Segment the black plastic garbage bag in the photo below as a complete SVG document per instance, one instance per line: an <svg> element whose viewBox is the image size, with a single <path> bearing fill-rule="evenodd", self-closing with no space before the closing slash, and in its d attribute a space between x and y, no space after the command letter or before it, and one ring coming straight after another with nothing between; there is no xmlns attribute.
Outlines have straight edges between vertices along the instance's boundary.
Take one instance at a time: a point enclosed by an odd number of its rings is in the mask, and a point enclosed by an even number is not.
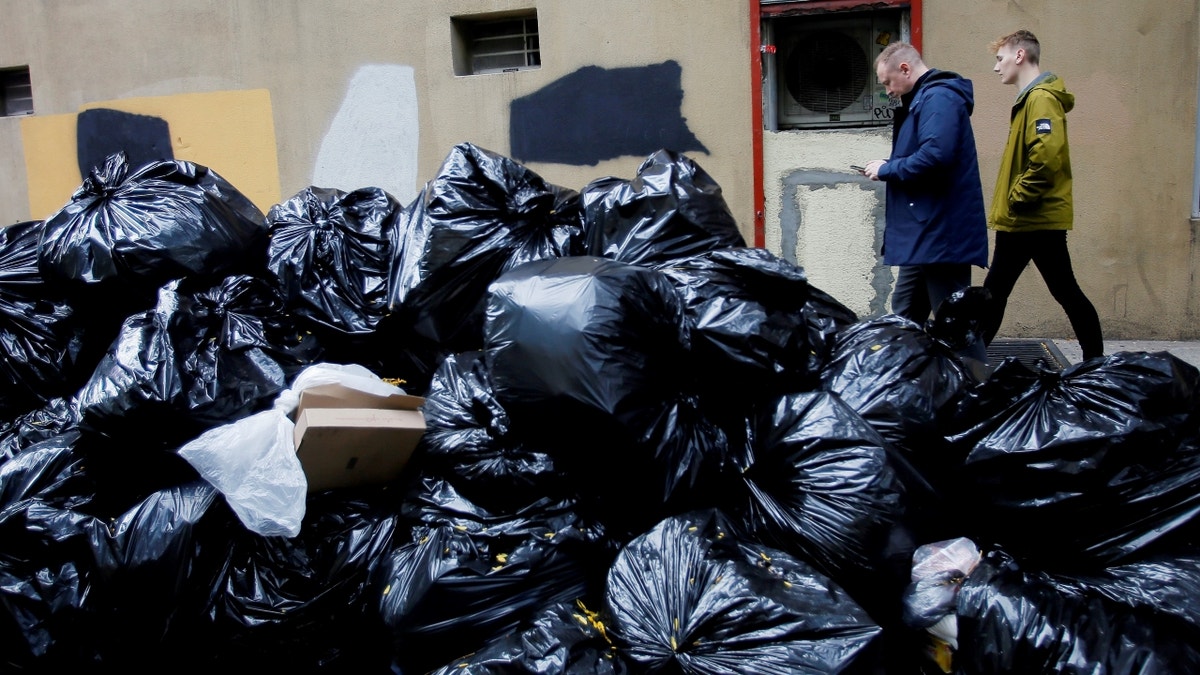
<svg viewBox="0 0 1200 675"><path fill-rule="evenodd" d="M266 264L290 311L307 327L318 332L327 348L341 337L346 342L347 356L362 357L350 350L366 342L350 338L372 334L388 310L387 286L396 240L395 230L403 206L382 188L368 187L349 192L337 189L310 186L269 210L266 218L269 241Z"/></svg>
<svg viewBox="0 0 1200 675"><path fill-rule="evenodd" d="M944 438L958 412L958 404L971 392L976 382L957 356L914 323L897 315L886 315L849 326L838 333L830 358L820 373L820 389L834 393L858 413L889 443L896 448L935 485L942 485L953 467L961 462Z"/></svg>
<svg viewBox="0 0 1200 675"><path fill-rule="evenodd" d="M19 671L158 669L179 661L172 645L174 627L194 617L199 609L195 588L204 586L215 567L205 562L203 524L218 493L201 480L159 486L145 493L114 491L108 483L92 475L87 455L77 448L78 434L73 432L34 445L0 468L0 536L6 542L0 555L0 629L5 647L0 662Z"/></svg>
<svg viewBox="0 0 1200 675"><path fill-rule="evenodd" d="M72 394L84 383L111 340L113 334L91 330L66 290L44 280L38 268L38 247L43 229L43 221L29 221L0 228L0 419L7 420L13 416L39 407L53 398Z"/></svg>
<svg viewBox="0 0 1200 675"><path fill-rule="evenodd" d="M663 149L647 157L638 168L636 177L631 180L609 177L593 180L580 191L583 207L586 254L638 265L655 266L716 249L745 247L746 243L716 181L693 160L679 152Z"/></svg>
<svg viewBox="0 0 1200 675"><path fill-rule="evenodd" d="M1165 539L1182 536L1194 530L1200 463L1195 437L1200 415L1200 370L1166 352L1123 352L1073 365L1059 373L1047 371L1031 378L1028 369L1000 368L959 407L964 430L949 437L964 448L965 459L956 482L962 504L969 507L973 540L1000 543L1013 557L1050 569L1077 570L1120 562Z"/></svg>
<svg viewBox="0 0 1200 675"><path fill-rule="evenodd" d="M831 673L872 672L881 628L837 583L786 552L761 545L740 535L737 528L717 510L707 509L668 518L624 547L609 571L605 600L609 633L621 656L634 666L633 672L706 674L751 673Z"/></svg>
<svg viewBox="0 0 1200 675"><path fill-rule="evenodd" d="M395 496L384 487L371 486L322 492L309 498L300 533L295 537L264 537L244 529L232 514L223 540L213 540L225 556L223 568L207 590L203 620L195 630L189 661L208 672L217 669L238 672L261 669L294 672L387 672L390 653L386 635L380 632L371 610L369 579L375 567L384 564L397 545L397 533L402 527Z"/></svg>
<svg viewBox="0 0 1200 675"><path fill-rule="evenodd" d="M44 406L20 415L0 425L0 465L33 444L49 439L77 428L82 418L76 398L60 398L49 400Z"/></svg>
<svg viewBox="0 0 1200 675"><path fill-rule="evenodd" d="M714 250L675 260L658 268L673 282L682 299L701 386L742 403L749 397L761 398L815 388L817 377L827 355L823 341L814 344L809 328L811 287L802 268L761 248L740 247Z"/></svg>
<svg viewBox="0 0 1200 675"><path fill-rule="evenodd" d="M909 500L898 455L866 421L835 394L827 392L805 392L779 397L773 403L759 407L747 421L747 441L738 454L738 485L728 493L732 500L727 512L755 538L805 559L842 586L880 622L898 619L901 593L907 584L911 557L916 547L908 510Z"/></svg>
<svg viewBox="0 0 1200 675"><path fill-rule="evenodd" d="M1010 556L998 549L987 553L977 569L964 582L958 594L957 625L959 649L953 656L955 672L979 674L999 673L1084 673L1127 674L1194 673L1200 671L1200 638L1195 625L1150 606L1116 602L1097 592L1069 593L1062 590L1043 574L1023 571ZM1193 584L1189 604L1194 603L1196 589Z"/></svg>
<svg viewBox="0 0 1200 675"><path fill-rule="evenodd" d="M532 422L556 426L555 431L579 432L570 414L574 410L596 411L626 427L646 429L672 391L678 391L686 372L688 339L680 300L666 275L649 269L595 257L572 257L527 264L499 278L490 289L486 329L486 357L491 370L497 399L508 408L515 425ZM518 414L536 414L538 419L517 419ZM567 413L566 420L554 413Z"/></svg>
<svg viewBox="0 0 1200 675"><path fill-rule="evenodd" d="M1061 592L1072 597L1095 596L1140 611L1149 611L1157 615L1168 615L1186 624L1186 631L1193 634L1200 629L1200 550L1193 545L1184 545L1140 558L1129 563L1107 567L1090 574L1065 575L1039 574Z"/></svg>
<svg viewBox="0 0 1200 675"><path fill-rule="evenodd" d="M321 349L314 335L300 332L277 292L264 279L235 274L210 287L200 279L176 280L161 288L157 308L128 317L121 332L78 396L82 418L81 428L116 438L131 435L145 439L146 429L156 429L155 439L164 447L178 446L206 430L268 408L300 369L321 359Z"/></svg>
<svg viewBox="0 0 1200 675"><path fill-rule="evenodd" d="M577 191L551 184L520 163L467 142L454 145L436 175L401 213L396 230L395 256L389 277L389 316L384 323L390 343L403 350L396 355L396 371L411 371L409 391L422 392L438 362L448 354L479 349L482 343L482 327L488 285L503 273L526 262L579 254L582 250L580 200Z"/></svg>
<svg viewBox="0 0 1200 675"><path fill-rule="evenodd" d="M394 651L394 667L400 672L424 673L519 627L546 604L598 597L616 548L601 527L582 518L571 501L553 502L547 498L533 502L518 513L495 515L465 500L445 481L426 479L418 483L405 501L404 514L415 523L409 536L372 575L373 608L389 634Z"/></svg>
<svg viewBox="0 0 1200 675"><path fill-rule="evenodd" d="M580 601L574 604L559 602L540 610L517 630L495 639L482 648L453 660L429 675L622 675L634 672L621 659L607 638L602 621Z"/></svg>
<svg viewBox="0 0 1200 675"><path fill-rule="evenodd" d="M446 357L435 373L422 408L426 428L411 461L452 483L458 491L473 502L489 510L510 513L541 497L554 496L565 497L573 493L567 479L550 454L529 447L511 432L508 414L495 398L490 375L481 352L466 352Z"/></svg>
<svg viewBox="0 0 1200 675"><path fill-rule="evenodd" d="M707 477L723 466L728 444L723 430L708 419L692 392L687 339L680 298L665 275L648 268L590 256L532 262L502 276L492 286L487 316L485 357L492 374L495 398L508 412L514 433L561 461L565 470L584 485L611 527L636 535L666 515L664 508L687 502L694 493L703 494Z"/></svg>
<svg viewBox="0 0 1200 675"><path fill-rule="evenodd" d="M991 292L983 286L972 286L954 292L937 307L934 315L925 322L923 328L930 336L946 345L950 349L956 351L963 350L982 339L982 324L988 315L991 301Z"/></svg>
<svg viewBox="0 0 1200 675"><path fill-rule="evenodd" d="M39 268L47 280L118 288L152 302L154 291L170 280L188 276L209 276L215 278L262 269L268 230L263 213L241 192L210 168L183 160L163 160L147 163L131 173L124 152L108 156L103 166L95 167L65 207L46 219L39 250ZM116 296L109 301L121 302L126 300Z"/></svg>

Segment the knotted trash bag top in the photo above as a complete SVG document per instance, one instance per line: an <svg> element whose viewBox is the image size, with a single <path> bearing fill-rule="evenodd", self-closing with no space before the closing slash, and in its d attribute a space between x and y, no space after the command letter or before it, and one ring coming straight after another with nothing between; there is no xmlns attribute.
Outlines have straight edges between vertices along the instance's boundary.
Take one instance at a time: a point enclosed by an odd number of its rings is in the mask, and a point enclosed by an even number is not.
<svg viewBox="0 0 1200 675"><path fill-rule="evenodd" d="M361 334L373 331L387 311L387 284L394 253L395 231L403 206L382 188L366 187L351 192L310 186L270 209L267 215L268 232L267 267L292 313L319 328L335 334Z"/></svg>
<svg viewBox="0 0 1200 675"><path fill-rule="evenodd" d="M815 294L802 268L761 248L739 247L707 251L656 267L671 280L682 299L697 368L703 370L703 380L716 389L742 399L750 392L760 394L765 390L780 393L812 388L825 356L825 344L811 329L814 310L809 303Z"/></svg>
<svg viewBox="0 0 1200 675"><path fill-rule="evenodd" d="M975 382L958 358L944 345L935 340L915 323L897 315L887 315L848 326L838 333L828 362L820 372L820 388L834 393L858 413L891 444L904 452L914 465L931 474L940 474L951 460L944 437L962 399L969 393Z"/></svg>
<svg viewBox="0 0 1200 675"><path fill-rule="evenodd" d="M634 664L635 672L676 672L698 674L814 672L839 673L863 666L882 630L865 611L832 580L790 554L745 538L718 509L705 509L667 518L623 548L609 571L605 600L609 633L621 657Z"/></svg>
<svg viewBox="0 0 1200 675"><path fill-rule="evenodd" d="M982 339L982 324L989 314L992 298L991 293L986 287L972 286L952 292L936 309L935 314L925 322L924 329L930 336L956 351L962 350Z"/></svg>
<svg viewBox="0 0 1200 675"><path fill-rule="evenodd" d="M422 408L426 428L417 449L417 456L425 467L452 477L458 490L484 507L509 511L546 495L563 493L565 480L553 457L549 453L530 447L515 434L511 433L508 413L494 397L490 376L481 352L465 352L446 357L435 373Z"/></svg>
<svg viewBox="0 0 1200 675"><path fill-rule="evenodd" d="M827 392L804 392L783 396L757 407L747 419L747 442L732 453L741 479L725 496L733 501L726 511L754 537L803 559L836 581L880 621L888 619L883 613L899 610L899 598L907 583L912 552L916 548L903 460L866 421L835 394Z"/></svg>
<svg viewBox="0 0 1200 675"><path fill-rule="evenodd" d="M232 275L211 286L202 278L176 280L161 288L156 308L130 316L78 396L83 428L114 437L143 436L148 424L161 432L153 438L164 447L181 444L199 433L269 407L295 374L321 357L321 349L314 336L298 330L277 292L263 279L245 275Z"/></svg>
<svg viewBox="0 0 1200 675"><path fill-rule="evenodd" d="M211 168L181 160L164 160L147 163L131 173L124 152L109 156L103 166L94 168L68 204L46 219L39 250L39 267L48 280L93 284L119 282L126 287L152 290L171 280L185 276L212 275L217 278L231 272L261 268L267 230L264 214L248 198Z"/></svg>
<svg viewBox="0 0 1200 675"><path fill-rule="evenodd" d="M663 149L649 156L638 168L636 177L631 180L609 177L592 180L580 193L583 204L585 249L587 254L634 264L653 266L716 249L744 247L746 243L716 181L693 160L679 152Z"/></svg>
<svg viewBox="0 0 1200 675"><path fill-rule="evenodd" d="M476 348L487 286L505 271L530 261L581 253L579 196L576 191L549 183L520 163L469 143L461 143L453 147L435 176L401 215L396 232L395 256L389 278L389 309L411 318L419 335L456 352ZM460 335L470 328L471 335Z"/></svg>
<svg viewBox="0 0 1200 675"><path fill-rule="evenodd" d="M405 497L401 513L412 526L396 535L397 547L374 565L370 590L374 598L370 607L389 636L396 660L404 672L426 672L516 629L547 604L598 595L615 549L602 528L580 516L574 500L533 499L519 511L508 513L490 511L462 497L448 480L428 475L415 481Z"/></svg>

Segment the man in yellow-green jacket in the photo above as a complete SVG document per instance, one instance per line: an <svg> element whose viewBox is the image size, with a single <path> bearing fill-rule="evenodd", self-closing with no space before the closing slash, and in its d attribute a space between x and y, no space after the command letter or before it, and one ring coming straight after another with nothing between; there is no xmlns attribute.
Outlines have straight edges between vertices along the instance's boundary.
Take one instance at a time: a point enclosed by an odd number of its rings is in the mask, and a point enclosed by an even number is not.
<svg viewBox="0 0 1200 675"><path fill-rule="evenodd" d="M1067 231L1073 228L1072 180L1066 115L1074 106L1074 96L1066 90L1060 77L1048 72L1043 73L1040 66L1040 43L1030 31L1020 30L996 40L990 45L997 61L993 69L1005 84L1016 84L1019 92L1012 108L1010 132L1001 163L987 225L996 232L993 256L984 284L992 296L990 311L984 323L983 338L990 344L1001 326L1007 301L1021 273L1032 259L1055 300L1064 308L1085 359L1103 356L1102 334L1097 312L1075 280L1066 241Z"/></svg>

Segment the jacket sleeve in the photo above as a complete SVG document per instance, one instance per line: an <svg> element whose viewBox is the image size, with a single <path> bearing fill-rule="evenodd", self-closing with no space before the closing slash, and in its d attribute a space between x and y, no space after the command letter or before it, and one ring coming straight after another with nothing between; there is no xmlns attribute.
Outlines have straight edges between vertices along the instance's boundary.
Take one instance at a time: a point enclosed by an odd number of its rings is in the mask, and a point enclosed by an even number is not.
<svg viewBox="0 0 1200 675"><path fill-rule="evenodd" d="M922 102L920 111L915 115L916 148L911 154L891 159L880 168L879 176L881 180L906 182L924 179L947 171L955 165L959 141L963 133L963 125L969 125L969 117L962 99L951 91L929 91Z"/></svg>
<svg viewBox="0 0 1200 675"><path fill-rule="evenodd" d="M1051 189L1063 170L1063 152L1067 145L1065 114L1059 100L1049 93L1035 89L1029 92L1023 111L1024 162L1022 172L1014 178L1008 197L1013 212L1036 207L1047 191ZM1048 122L1049 130L1044 129Z"/></svg>

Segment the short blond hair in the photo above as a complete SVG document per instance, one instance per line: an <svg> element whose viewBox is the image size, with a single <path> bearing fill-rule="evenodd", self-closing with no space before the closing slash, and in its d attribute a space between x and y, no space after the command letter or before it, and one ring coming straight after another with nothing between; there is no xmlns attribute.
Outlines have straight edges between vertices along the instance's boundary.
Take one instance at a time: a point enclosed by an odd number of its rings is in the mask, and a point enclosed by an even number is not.
<svg viewBox="0 0 1200 675"><path fill-rule="evenodd" d="M881 64L885 64L889 70L896 69L901 62L907 62L915 66L920 66L924 65L920 52L910 43L897 41L889 44L875 59L876 69Z"/></svg>
<svg viewBox="0 0 1200 675"><path fill-rule="evenodd" d="M1006 46L1011 46L1016 49L1023 49L1027 58L1031 64L1040 65L1040 43L1037 38L1032 32L1022 29L996 39L990 43L989 47L993 54Z"/></svg>

